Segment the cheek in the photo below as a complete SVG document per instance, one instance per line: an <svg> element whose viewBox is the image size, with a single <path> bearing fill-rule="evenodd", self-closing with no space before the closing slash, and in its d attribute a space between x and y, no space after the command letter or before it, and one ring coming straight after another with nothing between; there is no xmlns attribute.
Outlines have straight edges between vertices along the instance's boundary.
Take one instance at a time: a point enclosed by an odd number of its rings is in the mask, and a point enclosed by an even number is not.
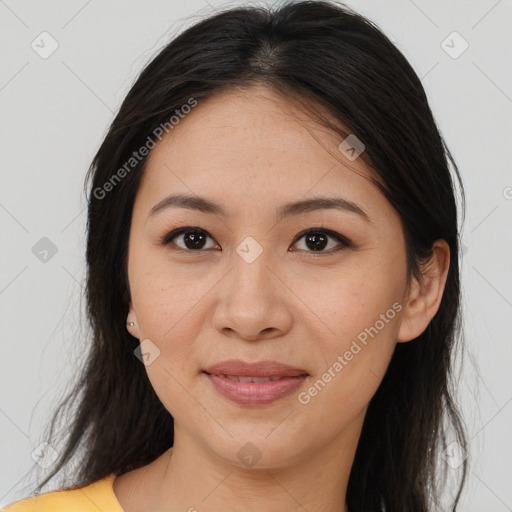
<svg viewBox="0 0 512 512"><path fill-rule="evenodd" d="M192 409L197 408L197 401L193 398L194 393L189 391L192 375L199 371L194 351L196 347L194 340L199 339L202 326L199 316L201 312L201 299L204 295L204 290L195 288L182 277L169 275L169 270L160 269L156 265L134 277L135 284L131 300L137 316L141 340L150 340L151 346L159 354L145 369L152 386L159 399L175 420L186 420Z"/></svg>
<svg viewBox="0 0 512 512"><path fill-rule="evenodd" d="M139 326L143 329L142 336L162 341L174 336L175 332L186 317L187 313L199 302L204 291L195 279L190 279L187 273L177 270L176 266L169 262L164 249L152 250L148 248L135 248L129 259L129 276L133 307L136 313ZM140 242L139 247L148 242Z"/></svg>
<svg viewBox="0 0 512 512"><path fill-rule="evenodd" d="M378 300L362 302L346 302L341 299L338 305L345 308L345 312L336 317L337 323L333 325L336 335L325 336L321 338L321 349L316 351L320 363L317 367L318 371L311 380L310 386L298 397L300 403L309 409L309 414L315 416L317 423L326 424L333 423L333 430L338 429L352 421L366 407L381 383L393 354L396 344L401 305L398 301L392 302L379 296Z"/></svg>
<svg viewBox="0 0 512 512"><path fill-rule="evenodd" d="M399 265L390 263L387 268L370 263L344 267L336 276L331 273L326 279L319 279L314 275L303 281L300 290L300 298L316 315L319 331L326 334L325 340L329 339L333 349L342 349L360 334L365 332L377 323L377 329L387 334L396 329L397 317L401 307L400 302L405 284L405 269L401 269Z"/></svg>
<svg viewBox="0 0 512 512"><path fill-rule="evenodd" d="M312 407L323 417L330 411L347 418L351 417L367 404L377 389L386 371L396 345L402 307L401 301L405 272L399 265L388 262L386 268L375 264L362 265L358 268L347 269L335 279L321 285L322 294L311 293L303 299L323 322L318 322L317 340L310 346L313 354L317 343L318 371L312 386L303 397L303 402L317 403ZM304 286L303 293L310 288Z"/></svg>
<svg viewBox="0 0 512 512"><path fill-rule="evenodd" d="M193 284L182 275L171 274L168 267L156 265L153 257L153 265L143 268L134 266L131 278L133 282L132 291L132 302L136 315L140 341L149 340L159 355L151 365L145 367L154 389L163 401L160 391L165 390L164 396L177 397L183 390L179 383L184 384L185 374L198 370L191 365L194 361L194 340L199 339L202 326L201 320L198 316L206 290Z"/></svg>

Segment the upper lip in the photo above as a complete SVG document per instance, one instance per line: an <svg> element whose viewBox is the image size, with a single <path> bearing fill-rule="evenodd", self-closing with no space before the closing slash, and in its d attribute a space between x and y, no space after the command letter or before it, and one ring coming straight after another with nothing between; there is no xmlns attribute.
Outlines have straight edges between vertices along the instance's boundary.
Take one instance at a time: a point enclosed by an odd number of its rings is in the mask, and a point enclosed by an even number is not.
<svg viewBox="0 0 512 512"><path fill-rule="evenodd" d="M308 375L306 370L290 366L276 361L266 360L255 362L247 362L237 359L230 359L212 365L203 370L207 373L215 375L224 374L222 375L241 376L268 377L290 377Z"/></svg>

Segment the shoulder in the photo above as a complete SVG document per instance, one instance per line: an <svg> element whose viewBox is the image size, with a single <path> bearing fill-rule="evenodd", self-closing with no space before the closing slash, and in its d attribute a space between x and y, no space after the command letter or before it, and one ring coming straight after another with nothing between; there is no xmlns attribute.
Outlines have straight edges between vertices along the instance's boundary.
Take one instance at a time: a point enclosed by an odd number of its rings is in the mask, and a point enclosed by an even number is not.
<svg viewBox="0 0 512 512"><path fill-rule="evenodd" d="M28 497L14 502L1 509L0 512L98 512L99 509L103 512L123 512L121 507L114 494L112 484L116 474L112 473L102 479L87 485L51 491L37 495Z"/></svg>

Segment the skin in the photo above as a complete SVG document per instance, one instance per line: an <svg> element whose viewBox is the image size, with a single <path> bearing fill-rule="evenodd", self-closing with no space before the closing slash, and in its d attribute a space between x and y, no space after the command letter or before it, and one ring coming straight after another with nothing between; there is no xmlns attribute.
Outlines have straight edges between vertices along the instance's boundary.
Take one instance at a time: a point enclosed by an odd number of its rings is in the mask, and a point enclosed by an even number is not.
<svg viewBox="0 0 512 512"><path fill-rule="evenodd" d="M115 478L113 490L125 511L278 511L347 512L345 497L349 475L367 407L382 380L397 342L407 342L423 332L439 307L448 272L449 248L444 240L436 240L434 256L420 278L407 282L405 244L400 217L369 178L371 171L360 158L350 162L337 148L343 138L319 125L288 101L260 85L249 89L225 92L200 102L152 151L135 202L130 230L128 268L131 299L127 321L136 323L128 331L141 341L149 339L161 352L146 368L153 389L174 419L174 447L150 464ZM207 366L230 357L251 361L274 359L306 370L310 375L298 391L269 405L241 406L220 395L201 371ZM299 403L298 394L310 388L348 349L360 333L374 324L395 302L403 307L307 404ZM356 203L369 215L372 225L354 213L325 208L276 221L276 209L282 204L316 196L342 197ZM173 206L149 218L152 207L172 192L203 196L224 206L227 217ZM318 253L300 232L310 228L327 228L351 240L349 248L329 236ZM180 234L166 245L160 242L171 230L184 226L199 227L207 232L204 248L197 249ZM250 235L264 251L250 264L235 250ZM250 441L262 457L250 468L236 455Z"/></svg>

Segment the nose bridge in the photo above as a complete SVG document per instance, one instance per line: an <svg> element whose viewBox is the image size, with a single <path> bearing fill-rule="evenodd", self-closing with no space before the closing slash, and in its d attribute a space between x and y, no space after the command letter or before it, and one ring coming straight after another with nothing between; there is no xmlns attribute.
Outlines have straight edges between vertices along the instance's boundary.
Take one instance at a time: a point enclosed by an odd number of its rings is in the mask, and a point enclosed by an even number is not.
<svg viewBox="0 0 512 512"><path fill-rule="evenodd" d="M268 267L272 260L272 255L271 251L267 246L264 250L263 243L258 242L254 237L246 237L237 247L232 259L233 271L233 286L234 294L238 300L244 301L244 297L250 300L254 304L255 300L265 299L268 300L269 288L272 288L273 283L271 283L272 276Z"/></svg>

